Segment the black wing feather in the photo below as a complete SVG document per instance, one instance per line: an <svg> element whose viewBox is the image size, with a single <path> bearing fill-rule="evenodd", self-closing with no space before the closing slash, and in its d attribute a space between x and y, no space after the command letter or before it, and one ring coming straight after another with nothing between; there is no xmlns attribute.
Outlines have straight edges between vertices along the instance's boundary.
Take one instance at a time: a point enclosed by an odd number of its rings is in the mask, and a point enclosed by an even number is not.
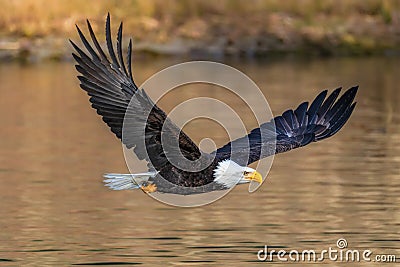
<svg viewBox="0 0 400 267"><path fill-rule="evenodd" d="M110 14L108 13L106 21L106 31L105 29L107 47L114 66L114 68L118 69L120 67L117 59L115 54L112 42L111 35L110 16Z"/></svg>
<svg viewBox="0 0 400 267"><path fill-rule="evenodd" d="M101 58L103 61L103 63L109 63L109 61L106 55L98 42L91 25L89 21L90 20L85 20L87 21L87 25L92 41L94 44L96 48L99 53Z"/></svg>
<svg viewBox="0 0 400 267"><path fill-rule="evenodd" d="M300 104L296 110L294 112L296 116L298 123L299 127L300 127L304 124L306 115L307 108L308 106L308 102L303 102L305 103Z"/></svg>
<svg viewBox="0 0 400 267"><path fill-rule="evenodd" d="M282 116L288 124L290 128L296 128L298 127L298 123L297 120L294 115L293 110L286 110L282 115Z"/></svg>
<svg viewBox="0 0 400 267"><path fill-rule="evenodd" d="M132 39L129 40L128 48L128 52L127 56L128 66L129 77L132 83L136 86L133 80L132 69L131 63L132 61Z"/></svg>
<svg viewBox="0 0 400 267"><path fill-rule="evenodd" d="M76 28L78 32L79 36L83 43L85 47L89 52L94 60L100 61L100 59L96 52L93 49L83 34L78 26L76 24Z"/></svg>
<svg viewBox="0 0 400 267"><path fill-rule="evenodd" d="M121 22L118 30L117 43L117 47L118 57L121 64L122 69L125 75L128 76L124 62L122 54L122 33L123 23Z"/></svg>
<svg viewBox="0 0 400 267"><path fill-rule="evenodd" d="M339 95L340 91L341 91L341 87L336 89L335 89L324 102L321 107L318 111L317 113L318 115L318 123L321 123L329 109L330 109Z"/></svg>
<svg viewBox="0 0 400 267"><path fill-rule="evenodd" d="M324 90L317 96L310 106L307 112L308 118L309 118L309 122L310 124L314 124L316 121L317 117L317 113L321 106L327 94L327 90Z"/></svg>
<svg viewBox="0 0 400 267"><path fill-rule="evenodd" d="M127 57L127 68L124 62L122 52L122 22L118 30L117 41L117 58L112 44L110 24L110 15L108 14L106 21L106 43L111 62L100 45L88 20L87 25L95 50L77 25L77 30L80 38L88 53L79 48L74 42L70 41L76 52L73 56L77 63L76 68L81 75L78 76L81 88L87 92L90 97L89 100L94 108L111 130L128 148L132 148L139 158L151 162L151 167L160 171L168 162L163 152L163 148L160 142L164 123L169 122L165 133L168 138L177 138L183 155L189 159L193 160L201 157L201 152L191 139L169 120L164 112L154 104L143 89L138 89L133 80L131 67L132 41L129 41ZM142 129L140 125L145 125L145 134L143 143ZM129 136L123 136L123 127L126 127ZM131 101L134 106L129 106ZM149 114L147 118L143 114ZM126 122L123 118L129 118Z"/></svg>
<svg viewBox="0 0 400 267"><path fill-rule="evenodd" d="M308 109L308 102L304 102L297 107L295 111L289 110L285 111L282 116L278 116L269 122L262 124L260 128L254 129L248 135L233 141L227 144L213 152L219 160L228 159L232 159L236 161L240 164L249 164L270 155L284 152L307 145L312 142L319 141L334 135L343 127L351 115L357 103L353 102L359 86L355 86L348 90L336 101L341 89L339 88L335 90L326 99L327 91L321 92L315 99ZM243 156L239 156L242 152Z"/></svg>

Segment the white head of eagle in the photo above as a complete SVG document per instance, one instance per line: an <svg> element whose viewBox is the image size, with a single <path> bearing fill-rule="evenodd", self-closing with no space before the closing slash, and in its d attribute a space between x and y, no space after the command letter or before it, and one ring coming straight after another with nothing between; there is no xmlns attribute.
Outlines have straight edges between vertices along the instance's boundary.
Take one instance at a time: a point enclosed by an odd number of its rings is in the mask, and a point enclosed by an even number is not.
<svg viewBox="0 0 400 267"><path fill-rule="evenodd" d="M262 180L262 175L255 170L249 167L243 167L231 160L222 160L217 166L214 170L214 182L223 185L228 188L231 188L237 184L241 184L248 183L252 181L255 181L261 184Z"/></svg>

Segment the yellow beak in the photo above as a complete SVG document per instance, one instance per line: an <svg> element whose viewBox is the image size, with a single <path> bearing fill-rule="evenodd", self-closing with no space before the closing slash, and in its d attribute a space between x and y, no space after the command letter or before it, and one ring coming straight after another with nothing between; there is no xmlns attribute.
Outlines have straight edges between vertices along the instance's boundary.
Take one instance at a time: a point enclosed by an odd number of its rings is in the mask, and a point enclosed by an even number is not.
<svg viewBox="0 0 400 267"><path fill-rule="evenodd" d="M248 180L255 181L261 184L262 182L262 176L259 172L255 171L256 172L253 172L246 174L244 178Z"/></svg>

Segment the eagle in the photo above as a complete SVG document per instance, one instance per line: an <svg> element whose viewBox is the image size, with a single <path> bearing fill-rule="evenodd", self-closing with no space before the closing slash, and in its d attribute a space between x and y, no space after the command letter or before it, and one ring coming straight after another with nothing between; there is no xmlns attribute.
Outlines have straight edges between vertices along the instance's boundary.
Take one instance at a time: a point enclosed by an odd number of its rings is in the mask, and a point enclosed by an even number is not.
<svg viewBox="0 0 400 267"><path fill-rule="evenodd" d="M137 86L132 76L132 40L130 38L125 65L122 49L122 21L119 27L117 37L116 50L114 50L111 36L110 15L106 17L105 33L107 56L97 39L89 21L86 20L91 43L76 24L77 31L86 52L70 40L75 51L72 55L76 62L75 68L79 73L80 87L88 93L91 104L118 139L141 160L147 161L148 171L143 173L129 174L108 173L104 175L105 185L114 190L141 189L147 193L159 192L185 195L229 189L238 184L243 184L254 181L262 184L263 176L248 165L268 156L289 151L333 136L342 128L351 115L356 105L355 98L359 86L351 87L340 96L341 88L334 89L329 95L327 90L322 91L311 103L303 102L295 109L287 110L280 115L260 125L260 127L252 130L245 136L232 141L210 153L205 153L177 126L171 120L164 111L153 102L144 89ZM180 155L182 160L174 160L174 155ZM178 165L183 161L190 163L183 166ZM143 125L144 132L137 130Z"/></svg>

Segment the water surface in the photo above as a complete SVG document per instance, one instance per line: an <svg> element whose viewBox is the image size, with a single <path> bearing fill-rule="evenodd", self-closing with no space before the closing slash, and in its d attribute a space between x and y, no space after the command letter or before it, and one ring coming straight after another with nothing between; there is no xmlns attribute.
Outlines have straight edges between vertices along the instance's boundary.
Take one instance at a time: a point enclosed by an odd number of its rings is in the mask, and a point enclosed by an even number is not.
<svg viewBox="0 0 400 267"><path fill-rule="evenodd" d="M399 59L378 58L340 59L250 62L231 62L230 64L247 74L259 85L269 102L275 115L289 108L295 108L301 101L310 100L322 89L360 85L355 112L341 132L332 138L288 153L276 156L268 179L256 193L248 194L246 185L236 188L224 198L208 206L188 209L170 207L153 200L140 191L118 192L108 190L103 186L101 177L104 172L125 172L126 168L121 146L89 105L87 96L80 90L72 63L51 63L31 65L0 64L0 115L2 127L0 134L0 264L15 266L31 264L39 266L54 265L158 264L202 266L248 266L258 263L256 253L266 245L276 249L313 249L317 251L336 246L336 239L346 238L350 249L370 249L376 254L394 254L400 257L400 120ZM168 111L181 100L207 94L227 101L243 111L249 129L255 126L251 115L242 104L225 92L208 87L203 90L190 87L170 98L164 99L160 105ZM228 140L221 128L204 120L195 122L187 127L187 133L197 142L207 136L214 139L219 146ZM134 63L134 73L139 84L156 72L180 60L154 60ZM325 260L326 264L334 266L338 263Z"/></svg>

